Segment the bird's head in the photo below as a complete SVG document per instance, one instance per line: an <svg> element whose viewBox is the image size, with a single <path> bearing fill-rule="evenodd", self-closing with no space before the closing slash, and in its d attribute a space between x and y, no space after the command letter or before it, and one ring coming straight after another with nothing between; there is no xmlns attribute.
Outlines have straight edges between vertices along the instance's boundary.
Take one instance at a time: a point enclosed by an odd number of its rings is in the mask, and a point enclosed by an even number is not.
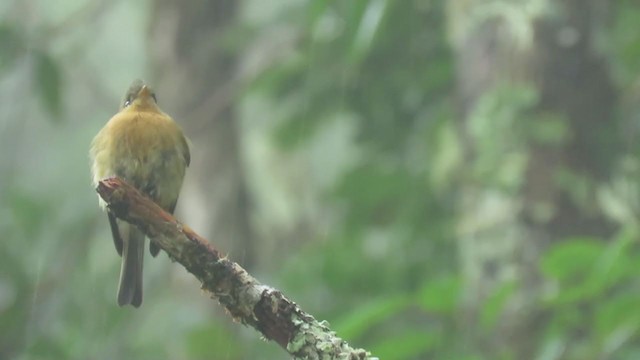
<svg viewBox="0 0 640 360"><path fill-rule="evenodd" d="M153 108L157 107L157 99L154 91L147 85L141 80L135 80L131 85L126 93L121 105L121 110L129 107L140 108Z"/></svg>

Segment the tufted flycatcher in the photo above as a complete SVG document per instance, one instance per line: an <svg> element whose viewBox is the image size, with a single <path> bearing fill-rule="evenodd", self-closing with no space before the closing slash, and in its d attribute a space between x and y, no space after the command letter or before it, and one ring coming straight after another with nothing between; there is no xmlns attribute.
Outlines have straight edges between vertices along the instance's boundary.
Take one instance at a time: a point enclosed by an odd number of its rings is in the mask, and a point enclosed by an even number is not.
<svg viewBox="0 0 640 360"><path fill-rule="evenodd" d="M118 112L109 120L92 141L90 153L93 162L92 171L94 187L103 179L115 176L119 177L136 188L166 210L173 213L182 184L186 168L190 162L190 154L187 141L181 129L170 116L164 113L158 106L154 92L142 80L135 80L128 90ZM119 306L130 304L138 308L142 301L142 277L145 236L138 228L118 219L106 209L114 243L118 254L122 256L122 261L117 300ZM155 244L150 242L149 250L154 258L160 250ZM99 199L101 207L105 208L104 200Z"/></svg>

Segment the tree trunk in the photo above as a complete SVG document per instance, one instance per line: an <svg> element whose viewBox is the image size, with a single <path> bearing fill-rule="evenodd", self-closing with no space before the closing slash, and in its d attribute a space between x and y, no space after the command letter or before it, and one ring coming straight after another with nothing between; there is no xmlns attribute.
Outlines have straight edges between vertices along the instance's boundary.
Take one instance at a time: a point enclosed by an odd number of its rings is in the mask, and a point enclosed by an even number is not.
<svg viewBox="0 0 640 360"><path fill-rule="evenodd" d="M466 286L467 320L492 328L475 340L489 358L508 357L522 359L534 358L545 316L535 311L543 283L538 271L539 256L549 244L573 235L606 236L612 230L595 202L596 186L603 181L616 154L616 127L614 121L615 92L603 57L595 47L595 38L605 15L601 2L577 0L556 1L537 10L533 1L506 1L501 3L503 13L493 2L456 0L451 2L450 20L458 67L459 127L466 154L467 183L460 199L461 212L459 249ZM495 319L486 316L486 308L499 302L502 295L507 299Z"/></svg>
<svg viewBox="0 0 640 360"><path fill-rule="evenodd" d="M153 7L150 48L154 78L158 80L158 93L164 109L170 110L178 122L184 125L185 132L192 142L192 164L188 170L181 201L190 212L185 215L196 229L215 242L235 260L249 269L254 262L253 235L249 218L249 208L246 185L241 160L241 149L235 111L232 105L236 56L224 47L226 30L234 24L240 3L233 0L206 0L183 3L165 0L157 0Z"/></svg>

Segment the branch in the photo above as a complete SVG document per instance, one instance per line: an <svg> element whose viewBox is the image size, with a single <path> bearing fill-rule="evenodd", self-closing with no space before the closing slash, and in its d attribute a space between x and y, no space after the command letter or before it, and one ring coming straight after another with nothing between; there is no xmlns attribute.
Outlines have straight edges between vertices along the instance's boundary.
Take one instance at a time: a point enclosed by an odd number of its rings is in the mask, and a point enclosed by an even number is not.
<svg viewBox="0 0 640 360"><path fill-rule="evenodd" d="M267 339L275 341L296 359L372 359L364 349L354 349L330 330L325 322L319 322L301 309L278 290L260 283L236 263L228 259L186 225L182 224L156 204L119 178L110 178L100 181L96 190L108 205L109 209L116 217L135 225L170 256L174 260L180 263L202 283L202 289L208 292L226 308L233 319L256 329Z"/></svg>

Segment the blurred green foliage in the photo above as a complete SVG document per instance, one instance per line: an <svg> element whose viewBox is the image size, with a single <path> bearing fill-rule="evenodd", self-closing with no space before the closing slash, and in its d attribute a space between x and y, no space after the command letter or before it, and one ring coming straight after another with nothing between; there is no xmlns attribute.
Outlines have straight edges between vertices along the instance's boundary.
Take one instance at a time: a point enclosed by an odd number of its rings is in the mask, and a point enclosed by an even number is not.
<svg viewBox="0 0 640 360"><path fill-rule="evenodd" d="M317 318L329 320L333 329L355 346L366 348L382 359L487 359L477 341L500 330L502 314L523 284L506 281L478 305L477 323L467 321L465 289L457 231L461 186L471 183L498 189L517 198L523 182L531 145L560 146L573 135L565 119L555 113L532 114L531 109L540 100L535 89L504 84L485 94L468 117L467 131L474 144L474 163L467 169L465 143L459 138L455 95L457 63L448 40L445 1L341 1L313 0L282 7L266 26L287 26L296 34L292 55L272 64L247 86L244 97L265 96L280 115L268 136L273 147L288 155L303 150L324 130L340 120L353 122L353 153L343 155L351 160L320 196L332 226L298 248L270 278ZM109 237L103 220L88 186L87 195L70 202L71 190L57 194L61 182L72 176L71 189L89 184L87 167L74 165L84 161L89 141L112 109L86 110L87 121L74 119L68 108L80 111L79 104L92 99L68 99L74 60L60 56L36 31L5 20L0 22L0 77L7 78L26 65L33 92L48 120L70 119L72 126L53 121L36 138L50 147L29 144L38 160L10 157L14 149L3 145L2 178L0 182L0 352L0 358L18 359L133 358L143 359L282 358L283 353L274 344L262 345L254 332L240 336L230 332L224 316L212 316L207 297L199 304L177 284L166 284L170 265L150 271L147 295L158 299L154 305L145 304L144 313L113 307L117 265L111 243L86 240ZM618 228L611 238L577 237L554 239L537 264L544 283L540 297L532 300L527 310L541 318L542 335L531 359L635 359L640 357L640 282L637 212L638 178L637 137L639 105L637 79L640 68L640 11L633 0L617 1L603 46L622 97L619 114L628 123L630 143L609 183L593 185L579 174L559 174L559 179L584 205L593 199L585 194L592 185ZM225 48L238 52L264 29L246 19L223 36ZM13 115L0 125L23 135ZM502 358L515 358L507 351ZM52 148L66 146L54 154Z"/></svg>
<svg viewBox="0 0 640 360"><path fill-rule="evenodd" d="M58 119L61 117L62 105L62 78L60 66L56 62L52 56L44 52L34 53L34 59L35 63L34 70L36 83L40 86L37 87L39 97L47 110L51 114L53 119Z"/></svg>
<svg viewBox="0 0 640 360"><path fill-rule="evenodd" d="M464 330L458 326L462 310L462 288L453 225L457 218L452 204L458 199L455 190L463 181L478 181L517 195L524 179L530 145L560 146L572 135L565 119L553 113L530 113L539 100L535 89L505 85L483 96L469 117L468 131L474 143L474 169L461 179L460 142L451 136L454 116L452 93L455 62L447 44L443 2L346 2L314 1L307 16L292 15L297 18L311 19L301 34L301 51L259 78L256 88L291 106L288 115L275 132L275 139L286 149L300 146L335 118L334 112L345 113L357 121L358 160L340 176L328 194L340 208L340 226L333 229L322 249L314 245L295 272L287 267L285 277L299 288L315 273L320 273L335 303L328 306L341 318L335 326L339 333L358 344L362 341L384 359L427 358L483 359L471 346L474 332L498 332L502 313L521 284L505 283L480 306L480 323ZM630 358L637 353L638 311L632 311L638 300L634 251L638 236L632 225L621 227L624 235L610 239L561 239L541 258L540 269L551 289L532 305L549 318L539 348L540 358L582 359L615 356ZM628 2L616 7L616 15L608 49L620 57L612 65L636 78L632 49L640 38L628 24L639 19L635 6ZM588 198L580 184L590 179L573 178L565 185L584 202ZM319 30L323 24L336 22L344 25L341 36L334 37ZM562 349L554 353L553 347L562 343Z"/></svg>
<svg viewBox="0 0 640 360"><path fill-rule="evenodd" d="M36 31L28 31L17 22L0 21L0 42L3 46L0 55L0 71L5 73L16 72L15 68L29 63L28 71L33 81L32 85L35 90L35 94L40 101L52 120L60 120L62 116L62 111L64 92L62 69L51 51L41 43L46 31L40 28Z"/></svg>

